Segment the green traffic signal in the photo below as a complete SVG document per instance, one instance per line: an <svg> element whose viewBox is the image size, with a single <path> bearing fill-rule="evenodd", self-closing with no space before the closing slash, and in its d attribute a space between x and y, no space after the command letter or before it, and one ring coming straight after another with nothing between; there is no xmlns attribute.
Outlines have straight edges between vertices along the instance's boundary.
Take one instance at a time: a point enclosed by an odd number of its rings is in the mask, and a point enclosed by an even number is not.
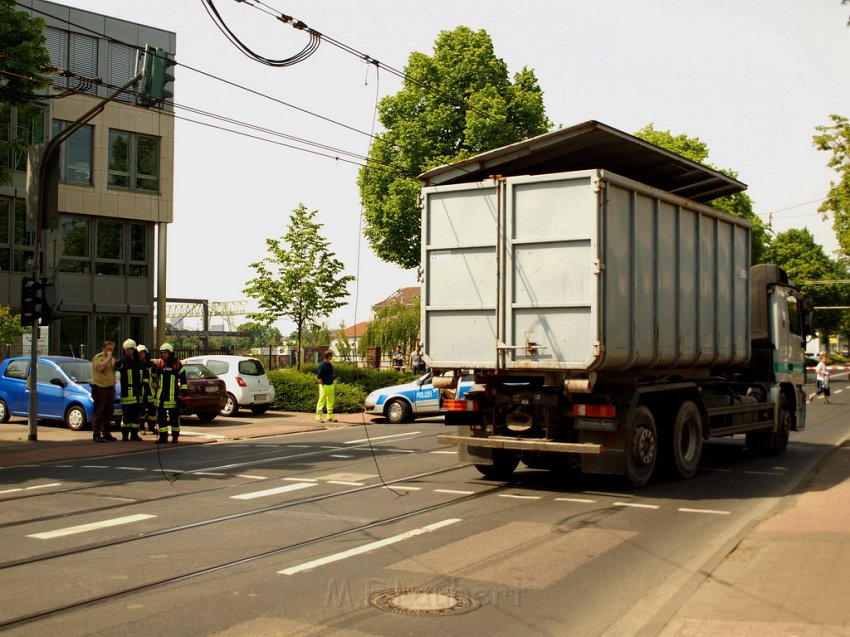
<svg viewBox="0 0 850 637"><path fill-rule="evenodd" d="M141 90L144 101L151 103L161 101L173 97L173 91L165 87L174 81L174 75L168 70L177 63L168 57L168 52L161 48L157 48L147 45L145 52Z"/></svg>

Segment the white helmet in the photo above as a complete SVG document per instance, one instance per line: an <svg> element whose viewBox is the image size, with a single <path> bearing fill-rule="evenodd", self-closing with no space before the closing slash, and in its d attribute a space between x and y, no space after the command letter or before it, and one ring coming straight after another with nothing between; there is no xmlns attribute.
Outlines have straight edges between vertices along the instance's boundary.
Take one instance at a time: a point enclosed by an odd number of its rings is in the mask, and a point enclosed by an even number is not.
<svg viewBox="0 0 850 637"><path fill-rule="evenodd" d="M172 353L175 351L174 350L173 346L169 343L165 343L160 347L160 351L167 351Z"/></svg>
<svg viewBox="0 0 850 637"><path fill-rule="evenodd" d="M143 344L139 344L137 347L137 351L142 352L148 352L148 348Z"/></svg>
<svg viewBox="0 0 850 637"><path fill-rule="evenodd" d="M128 339L123 342L122 348L125 349L134 349L138 346L137 345L135 341L131 339Z"/></svg>

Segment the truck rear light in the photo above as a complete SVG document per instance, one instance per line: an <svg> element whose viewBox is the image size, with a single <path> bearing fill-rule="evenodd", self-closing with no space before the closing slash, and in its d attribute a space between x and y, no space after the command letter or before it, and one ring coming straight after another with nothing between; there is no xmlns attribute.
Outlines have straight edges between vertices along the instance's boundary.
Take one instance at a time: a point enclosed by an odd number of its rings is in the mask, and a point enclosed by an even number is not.
<svg viewBox="0 0 850 637"><path fill-rule="evenodd" d="M575 417L586 417L608 419L612 419L616 417L616 410L615 406L611 405L583 404L573 404L572 409L572 415Z"/></svg>
<svg viewBox="0 0 850 637"><path fill-rule="evenodd" d="M443 406L446 411L456 412L465 411L478 411L478 402L473 400L457 399L447 399L443 401Z"/></svg>

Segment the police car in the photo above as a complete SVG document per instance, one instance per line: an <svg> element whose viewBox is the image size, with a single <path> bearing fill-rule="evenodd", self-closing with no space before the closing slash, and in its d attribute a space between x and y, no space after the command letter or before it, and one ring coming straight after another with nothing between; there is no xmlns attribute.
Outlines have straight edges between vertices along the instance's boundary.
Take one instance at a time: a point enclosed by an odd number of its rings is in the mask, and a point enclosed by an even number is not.
<svg viewBox="0 0 850 637"><path fill-rule="evenodd" d="M387 387L371 392L365 400L364 409L367 414L383 416L391 423L405 423L420 417L442 415L440 392L432 386L432 376L430 372L409 383ZM457 398L462 398L473 385L473 376L469 375L461 377L457 389ZM451 375L450 371L443 375Z"/></svg>

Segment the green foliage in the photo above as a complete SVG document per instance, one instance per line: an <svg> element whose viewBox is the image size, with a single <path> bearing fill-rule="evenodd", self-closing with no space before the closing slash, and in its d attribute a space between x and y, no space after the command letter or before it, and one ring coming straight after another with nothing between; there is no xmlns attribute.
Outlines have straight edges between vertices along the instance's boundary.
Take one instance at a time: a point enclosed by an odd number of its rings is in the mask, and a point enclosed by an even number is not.
<svg viewBox="0 0 850 637"><path fill-rule="evenodd" d="M275 400L271 408L288 411L314 413L318 397L318 385L314 373L289 368L282 370L271 370L267 374L275 388ZM334 411L338 413L353 413L362 412L364 402L366 394L360 387L337 380L335 384L335 406Z"/></svg>
<svg viewBox="0 0 850 637"><path fill-rule="evenodd" d="M734 178L739 177L734 170L716 168L707 161L709 153L709 147L697 137L690 137L684 134L674 136L670 131L662 131L654 129L654 124L650 123L634 134L637 137ZM764 251L770 243L770 238L763 222L753 211L753 203L750 197L744 192L713 199L709 205L730 214L746 219L752 223L751 242L751 260L753 264L766 262L764 256Z"/></svg>
<svg viewBox="0 0 850 637"><path fill-rule="evenodd" d="M300 362L303 329L305 325L329 314L346 303L340 300L347 295L347 284L355 278L349 275L341 276L344 266L329 249L329 241L320 235L322 225L314 221L317 211L310 211L302 204L292 211L288 229L282 239L266 239L269 256L251 265L257 276L246 283L245 294L257 300L261 311L249 317L254 320L269 324L283 316L290 318L297 325L297 348Z"/></svg>
<svg viewBox="0 0 850 637"><path fill-rule="evenodd" d="M394 95L383 98L379 105L379 120L387 131L377 135L370 151L369 164L361 170L358 178L365 219L364 235L379 258L405 268L417 267L420 260L420 216L418 201L420 186L415 176L428 169L546 132L552 126L545 115L541 92L533 71L526 68L515 74L513 83L509 80L506 62L496 57L490 37L484 30L475 31L461 25L452 31L443 31L436 40L432 57L415 51L409 57L404 88Z"/></svg>
<svg viewBox="0 0 850 637"><path fill-rule="evenodd" d="M847 293L846 286L838 285L814 285L805 283L809 281L848 279L848 271L845 265L828 257L821 246L815 242L813 235L806 229L791 229L776 236L765 255L768 260L784 268L792 281L811 297L816 306L846 305ZM836 310L821 310L815 312L813 327L823 340L829 335L843 330L842 324L843 312Z"/></svg>
<svg viewBox="0 0 850 637"><path fill-rule="evenodd" d="M400 342L407 352L416 344L420 326L420 298L416 297L411 304L395 303L379 307L376 311L374 318L369 323L360 342L360 346L363 351L368 347L379 346L384 353L388 353Z"/></svg>
<svg viewBox="0 0 850 637"><path fill-rule="evenodd" d="M20 315L12 314L9 306L0 306L0 343L4 344L13 342L22 335L25 331L20 322Z"/></svg>
<svg viewBox="0 0 850 637"><path fill-rule="evenodd" d="M359 387L367 394L376 389L409 382L420 376L408 371L397 372L391 369L362 368L355 365L335 362L334 367L335 377L346 384ZM315 374L315 366L311 366L310 370L304 369Z"/></svg>
<svg viewBox="0 0 850 637"><path fill-rule="evenodd" d="M827 165L836 171L839 177L838 182L831 182L829 191L819 209L823 214L833 214L833 228L842 252L846 256L850 256L850 119L834 114L830 116L832 122L832 126L819 126L815 128L819 133L812 138L816 149L832 153Z"/></svg>
<svg viewBox="0 0 850 637"><path fill-rule="evenodd" d="M249 333L247 337L238 339L240 341L245 341L241 345L240 349L244 350L252 348L266 348L270 346L280 346L283 342L283 338L281 333L278 328L268 324L254 321L250 321L242 324L237 327L237 331Z"/></svg>
<svg viewBox="0 0 850 637"><path fill-rule="evenodd" d="M345 334L346 327L344 321L341 321L337 334L337 338L336 349L340 359L344 361L351 361L355 353L350 340Z"/></svg>

